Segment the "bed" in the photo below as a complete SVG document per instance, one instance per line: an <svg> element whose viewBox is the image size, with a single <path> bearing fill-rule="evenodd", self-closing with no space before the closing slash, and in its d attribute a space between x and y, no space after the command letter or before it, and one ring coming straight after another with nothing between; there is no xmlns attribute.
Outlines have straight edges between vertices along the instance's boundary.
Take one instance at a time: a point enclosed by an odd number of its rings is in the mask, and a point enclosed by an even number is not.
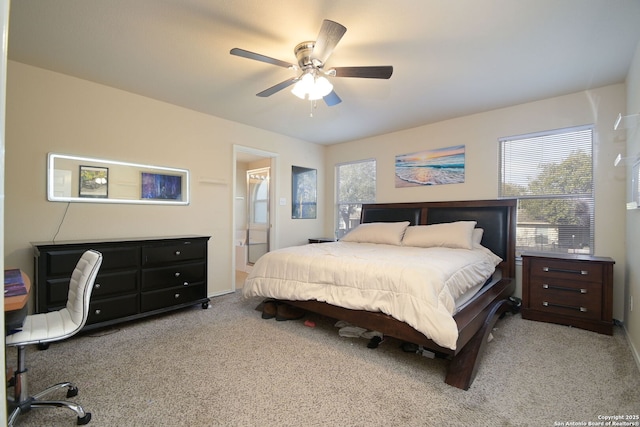
<svg viewBox="0 0 640 427"><path fill-rule="evenodd" d="M362 208L361 218L362 228L383 227L390 229L405 224L405 230L426 230L426 227L410 227L440 224L441 230L458 230L442 227L463 226L482 230L480 243L481 247L466 248L459 253L491 252L495 271L487 274L485 266L473 271L473 280L481 282L474 293L461 307L449 308L451 298L457 298L466 291L462 289L451 295L440 288L432 295L451 310L444 337L416 322L426 316L428 323L433 323L431 314L413 300L404 308L395 311L385 302L389 298L377 298L371 289L347 289L346 295L353 298L334 297L337 288L326 284L335 281L355 280L358 284L371 282L371 288L376 288L386 275L406 276L406 286L424 275L423 266L413 254L417 249L400 244L395 247L387 244L338 242L333 249L330 242L273 251L257 261L243 288L244 296L273 298L302 309L316 313L430 349L450 359L445 380L448 385L467 390L475 377L484 347L497 320L508 311L516 311L517 307L511 296L515 289L515 233L516 199L466 201L364 204ZM330 257L339 262L347 257L347 251L355 245L374 255L368 267L374 276L356 279L344 276L346 270L356 277L365 273L326 263ZM402 265L396 267L390 260L397 258L396 251L408 250ZM486 259L463 264L486 264ZM470 276L466 267L461 268L462 275ZM293 265L299 261L303 263L302 269ZM406 243L410 234L402 231ZM278 278L266 271L276 270ZM362 298L372 294L370 303ZM409 271L412 263L418 272ZM284 261L277 265L277 259L284 257ZM366 259L358 253L358 261ZM313 253L323 254L315 259ZM389 261L382 257L387 252ZM435 318L446 318L436 313Z"/></svg>

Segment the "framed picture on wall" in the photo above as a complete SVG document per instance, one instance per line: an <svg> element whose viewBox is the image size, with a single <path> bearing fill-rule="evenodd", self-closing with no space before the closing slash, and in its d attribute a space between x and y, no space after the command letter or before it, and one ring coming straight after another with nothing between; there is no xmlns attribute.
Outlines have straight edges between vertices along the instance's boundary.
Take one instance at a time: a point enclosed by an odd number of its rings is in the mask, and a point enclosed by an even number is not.
<svg viewBox="0 0 640 427"><path fill-rule="evenodd" d="M108 168L102 167L87 166L81 165L79 174L80 178L79 187L79 196L89 198L108 198Z"/></svg>
<svg viewBox="0 0 640 427"><path fill-rule="evenodd" d="M292 166L292 219L315 219L317 214L317 170L303 167Z"/></svg>
<svg viewBox="0 0 640 427"><path fill-rule="evenodd" d="M426 186L448 184L464 183L465 179L465 146L463 145L449 147L432 150L426 150L407 154L397 155L395 161L395 188L419 186Z"/></svg>
<svg viewBox="0 0 640 427"><path fill-rule="evenodd" d="M177 200L182 200L182 177L178 175L169 175L145 172L141 172L141 176L142 184L141 199L148 199Z"/></svg>

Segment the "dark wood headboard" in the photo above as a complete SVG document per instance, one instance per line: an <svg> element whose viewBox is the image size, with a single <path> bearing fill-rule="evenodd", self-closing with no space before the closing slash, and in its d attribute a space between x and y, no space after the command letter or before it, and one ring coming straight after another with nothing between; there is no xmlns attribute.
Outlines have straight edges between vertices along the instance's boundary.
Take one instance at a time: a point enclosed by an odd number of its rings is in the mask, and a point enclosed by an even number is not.
<svg viewBox="0 0 640 427"><path fill-rule="evenodd" d="M498 199L496 200L485 200L434 202L386 203L366 204L362 205L361 223L376 222L391 222L408 221L413 225L424 225L467 220L477 221L476 227L484 229L482 244L504 260L498 267L502 270L503 277L515 277L516 212L517 206L517 199Z"/></svg>

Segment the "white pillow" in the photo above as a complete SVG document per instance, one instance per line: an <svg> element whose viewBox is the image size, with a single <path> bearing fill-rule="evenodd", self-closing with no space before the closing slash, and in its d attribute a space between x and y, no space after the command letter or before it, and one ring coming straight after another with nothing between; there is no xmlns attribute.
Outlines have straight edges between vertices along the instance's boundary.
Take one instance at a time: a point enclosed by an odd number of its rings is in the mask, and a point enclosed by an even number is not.
<svg viewBox="0 0 640 427"><path fill-rule="evenodd" d="M361 224L341 238L340 241L347 242L370 243L397 245L401 245L404 233L410 223L408 220L403 222L385 222L367 223Z"/></svg>
<svg viewBox="0 0 640 427"><path fill-rule="evenodd" d="M474 246L481 245L481 241L483 236L484 230L481 228L474 228L472 234L472 238L473 244Z"/></svg>
<svg viewBox="0 0 640 427"><path fill-rule="evenodd" d="M455 222L427 225L423 225L408 227L404 235L402 243L404 246L427 247L443 247L469 249L473 249L473 241L472 236L476 221L459 221Z"/></svg>

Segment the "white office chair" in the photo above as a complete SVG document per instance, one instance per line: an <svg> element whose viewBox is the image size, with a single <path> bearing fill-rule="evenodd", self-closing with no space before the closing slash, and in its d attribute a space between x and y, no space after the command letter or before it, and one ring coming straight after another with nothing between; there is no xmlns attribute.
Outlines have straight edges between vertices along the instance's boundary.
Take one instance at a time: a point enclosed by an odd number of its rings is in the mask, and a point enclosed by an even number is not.
<svg viewBox="0 0 640 427"><path fill-rule="evenodd" d="M88 316L90 299L95 279L102 262L102 253L92 250L88 250L80 258L72 274L69 287L67 306L57 311L26 316L22 329L19 332L6 336L6 346L17 346L17 367L10 384L14 389L14 398L9 404L10 413L8 419L8 426L13 426L18 416L32 408L47 407L67 407L78 415L77 424L82 425L87 424L91 418L91 413L84 411L82 407L72 402L62 401L45 401L40 399L51 392L61 388L67 388L67 398L77 395L78 389L73 383L65 382L57 384L33 396L29 396L28 392L25 361L26 346L32 344L44 344L65 339L75 334L83 328Z"/></svg>

